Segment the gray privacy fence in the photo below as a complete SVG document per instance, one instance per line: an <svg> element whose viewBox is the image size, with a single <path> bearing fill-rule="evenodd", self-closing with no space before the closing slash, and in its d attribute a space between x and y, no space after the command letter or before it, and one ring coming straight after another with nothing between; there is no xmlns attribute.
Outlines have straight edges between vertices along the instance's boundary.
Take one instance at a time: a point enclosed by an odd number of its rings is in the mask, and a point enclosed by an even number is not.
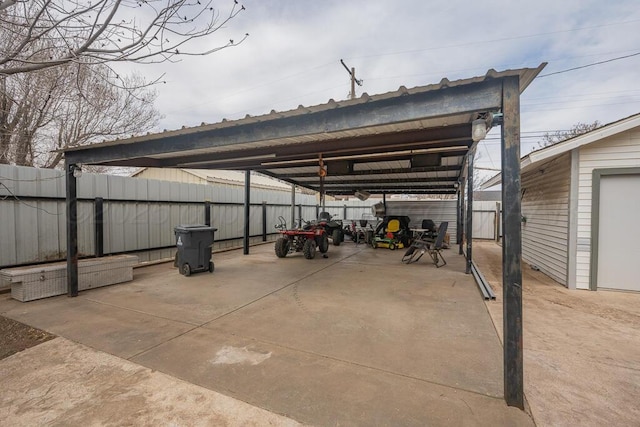
<svg viewBox="0 0 640 427"><path fill-rule="evenodd" d="M175 252L174 227L181 224L204 224L208 208L212 226L216 228L214 249L241 246L244 229L244 191L243 186L186 184L164 181L85 173L78 180L78 246L80 256L94 256L124 253L136 253L142 261L172 258ZM64 175L62 171L0 165L0 268L66 259L66 216ZM280 215L291 225L291 193L287 191L251 189L250 222L251 243L272 240L276 237L275 225ZM372 202L328 203L325 209L338 218L357 219L370 216ZM321 209L317 206L315 196L296 193L295 219L313 220Z"/></svg>

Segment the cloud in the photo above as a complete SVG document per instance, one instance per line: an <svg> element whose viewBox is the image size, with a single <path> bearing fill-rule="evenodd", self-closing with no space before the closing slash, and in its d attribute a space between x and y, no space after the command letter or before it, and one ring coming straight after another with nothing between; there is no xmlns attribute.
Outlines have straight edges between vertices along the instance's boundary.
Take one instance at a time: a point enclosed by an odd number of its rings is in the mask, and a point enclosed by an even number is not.
<svg viewBox="0 0 640 427"><path fill-rule="evenodd" d="M542 74L551 73L640 51L640 11L635 0L622 0L611 3L579 0L523 2L496 0L479 3L457 0L438 4L416 0L390 2L385 0L325 1L300 0L293 2L245 0L246 11L232 21L209 43L224 42L230 38L238 39L247 31L251 36L241 45L204 57L185 58L181 63L146 67L142 70L150 77L165 72L167 84L160 86L157 106L165 116L160 128L170 129L220 121L224 117L231 119L293 108L347 98L350 78L338 60L343 59L365 83L356 92L374 94L395 90L402 85L409 87L437 83L445 76L451 80L485 74L487 70L538 66L543 61L550 62ZM536 79L523 95L521 120L523 135L538 131L567 129L576 123L598 120L605 124L640 111L640 92L637 88L637 71L640 61L638 57ZM480 164L499 163L499 143L488 140ZM523 138L522 153L526 155L536 143L530 138Z"/></svg>

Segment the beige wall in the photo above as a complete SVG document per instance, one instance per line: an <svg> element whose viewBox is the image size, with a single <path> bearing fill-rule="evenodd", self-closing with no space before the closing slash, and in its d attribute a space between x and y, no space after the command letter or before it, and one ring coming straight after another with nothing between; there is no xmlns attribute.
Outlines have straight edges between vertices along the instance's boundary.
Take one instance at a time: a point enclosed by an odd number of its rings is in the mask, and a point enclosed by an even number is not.
<svg viewBox="0 0 640 427"><path fill-rule="evenodd" d="M576 272L576 287L580 289L589 289L591 245L592 185L592 173L594 169L640 167L640 128L636 128L588 145L579 149L579 187L577 217L577 249Z"/></svg>
<svg viewBox="0 0 640 427"><path fill-rule="evenodd" d="M569 217L569 200L571 155L567 153L535 167L522 175L522 188L524 192L522 199L522 215L527 219L522 225L522 258L525 263L534 265L558 282L567 286L568 237Z"/></svg>

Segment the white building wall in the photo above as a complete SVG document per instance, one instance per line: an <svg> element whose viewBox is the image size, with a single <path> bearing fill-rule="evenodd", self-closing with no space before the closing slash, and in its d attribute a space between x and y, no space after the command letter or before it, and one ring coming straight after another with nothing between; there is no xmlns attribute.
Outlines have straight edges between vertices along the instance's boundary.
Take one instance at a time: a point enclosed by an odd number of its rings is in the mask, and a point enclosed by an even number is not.
<svg viewBox="0 0 640 427"><path fill-rule="evenodd" d="M150 179L185 183L202 184L207 184L206 180L189 173L187 173L180 169L170 168L145 168L135 175L136 178Z"/></svg>
<svg viewBox="0 0 640 427"><path fill-rule="evenodd" d="M569 152L561 156L540 165L536 165L533 169L522 174L522 189L524 193L522 199L522 214L526 221L522 223L522 255L523 261L536 267L563 285L567 286L568 235L569 219L569 202L571 157Z"/></svg>
<svg viewBox="0 0 640 427"><path fill-rule="evenodd" d="M592 185L592 173L594 169L640 167L640 128L636 128L579 148L579 186L577 220L577 249L576 272L576 289L589 289L591 245Z"/></svg>

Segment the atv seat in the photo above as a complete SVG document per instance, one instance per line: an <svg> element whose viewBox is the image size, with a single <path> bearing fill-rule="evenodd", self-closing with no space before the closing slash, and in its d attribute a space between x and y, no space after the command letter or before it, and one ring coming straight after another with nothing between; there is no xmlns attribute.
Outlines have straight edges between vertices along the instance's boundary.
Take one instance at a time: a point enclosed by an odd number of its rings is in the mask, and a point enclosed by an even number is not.
<svg viewBox="0 0 640 427"><path fill-rule="evenodd" d="M323 220L330 221L331 219L331 214L328 212L324 211L319 213L318 220Z"/></svg>

